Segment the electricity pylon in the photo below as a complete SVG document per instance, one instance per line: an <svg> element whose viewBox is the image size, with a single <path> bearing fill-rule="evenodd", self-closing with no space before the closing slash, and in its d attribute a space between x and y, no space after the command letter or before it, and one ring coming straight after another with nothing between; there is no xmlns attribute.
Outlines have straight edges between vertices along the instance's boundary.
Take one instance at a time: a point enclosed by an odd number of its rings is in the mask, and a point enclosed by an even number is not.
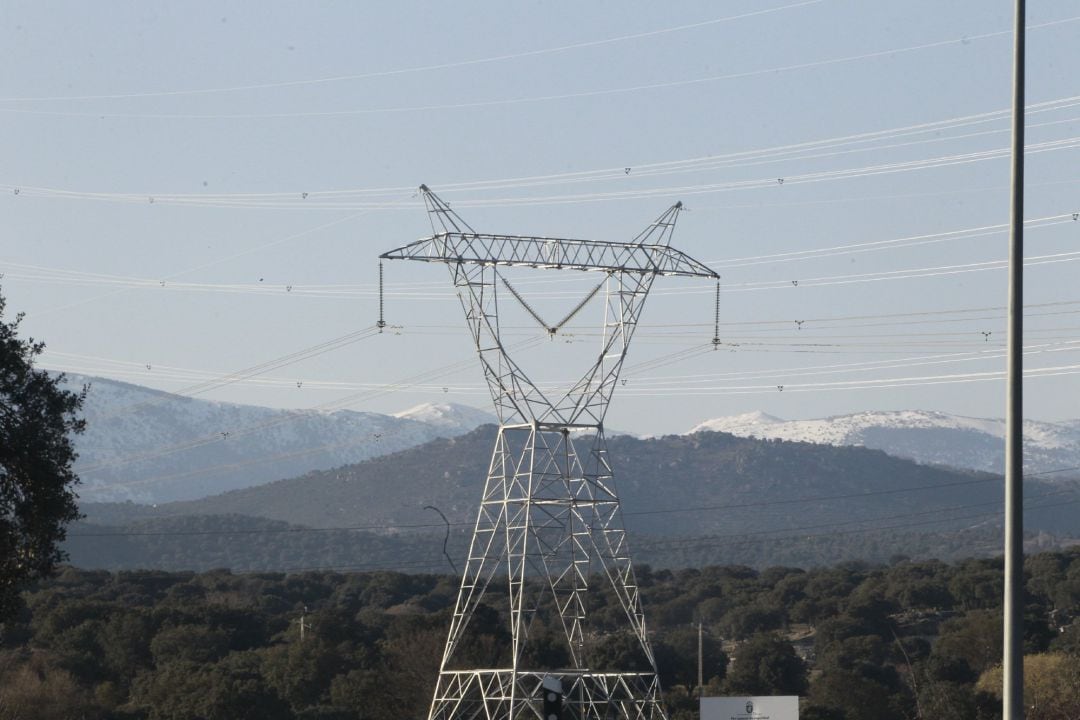
<svg viewBox="0 0 1080 720"><path fill-rule="evenodd" d="M563 718L661 720L665 717L653 655L622 521L603 429L607 409L647 295L658 274L719 279L710 268L669 246L682 203L675 204L629 243L619 243L477 233L429 189L421 185L434 235L383 254L381 258L446 263L475 343L500 424L429 715L430 720L544 719L544 683L561 685ZM591 367L563 394L550 397L525 374L501 340L499 321L500 284L552 335L603 289L605 308L600 354ZM626 632L639 649L646 671L594 671L590 669L587 596L594 573L605 579L627 621ZM504 267L596 271L604 275L600 283L558 324L548 326L499 272ZM495 668L461 668L458 657L470 621L495 577L507 582L505 617L509 619L510 661ZM526 651L532 622L543 605L557 615L571 667L559 669L530 667Z"/></svg>

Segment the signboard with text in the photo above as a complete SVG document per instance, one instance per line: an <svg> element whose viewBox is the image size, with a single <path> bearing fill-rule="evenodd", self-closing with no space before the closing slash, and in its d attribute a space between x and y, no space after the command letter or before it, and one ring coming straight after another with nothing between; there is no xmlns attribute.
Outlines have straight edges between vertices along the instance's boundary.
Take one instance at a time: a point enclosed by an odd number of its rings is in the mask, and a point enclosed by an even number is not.
<svg viewBox="0 0 1080 720"><path fill-rule="evenodd" d="M798 696L762 696L744 697L701 697L700 702L700 720L798 720L799 712Z"/></svg>

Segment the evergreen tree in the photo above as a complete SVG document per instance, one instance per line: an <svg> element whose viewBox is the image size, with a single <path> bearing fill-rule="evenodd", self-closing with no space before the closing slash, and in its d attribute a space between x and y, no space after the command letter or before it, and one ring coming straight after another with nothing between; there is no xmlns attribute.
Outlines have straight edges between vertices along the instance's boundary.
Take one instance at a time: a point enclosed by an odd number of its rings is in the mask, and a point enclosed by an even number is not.
<svg viewBox="0 0 1080 720"><path fill-rule="evenodd" d="M4 300L0 295L0 621L10 618L18 608L20 589L27 581L48 575L64 557L58 545L65 539L65 524L79 518L74 487L79 480L71 467L76 457L70 436L83 430L85 422L77 416L87 391L76 393L62 388L62 376L55 377L34 368L34 360L44 349L44 343L17 337L22 314L9 323L3 320Z"/></svg>

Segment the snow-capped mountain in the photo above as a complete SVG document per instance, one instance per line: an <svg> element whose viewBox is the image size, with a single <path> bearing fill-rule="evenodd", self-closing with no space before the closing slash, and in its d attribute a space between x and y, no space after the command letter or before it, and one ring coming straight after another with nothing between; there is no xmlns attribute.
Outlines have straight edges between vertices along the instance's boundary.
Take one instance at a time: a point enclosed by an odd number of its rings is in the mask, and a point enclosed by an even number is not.
<svg viewBox="0 0 1080 720"><path fill-rule="evenodd" d="M424 403L394 414L396 418L416 421L437 427L451 430L458 433L465 433L483 424L498 423L497 418L491 413L468 406L450 403Z"/></svg>
<svg viewBox="0 0 1080 720"><path fill-rule="evenodd" d="M863 446L921 462L1003 473L1005 425L1003 420L974 418L929 411L908 410L904 411L874 411L820 419L788 421L760 412L711 419L697 425L689 432L718 431L745 437L788 440L821 444ZM1032 421L1024 422L1026 472L1041 473L1080 466L1080 419L1056 423Z"/></svg>
<svg viewBox="0 0 1080 720"><path fill-rule="evenodd" d="M285 410L211 401L175 395L109 379L68 374L69 387L91 384L83 410L88 429L75 442L79 457L75 467L82 481L77 491L84 502L129 501L148 503L188 500L335 467L412 447L439 437L454 437L492 420L492 416L470 407L450 404L419 406L398 416L354 411Z"/></svg>

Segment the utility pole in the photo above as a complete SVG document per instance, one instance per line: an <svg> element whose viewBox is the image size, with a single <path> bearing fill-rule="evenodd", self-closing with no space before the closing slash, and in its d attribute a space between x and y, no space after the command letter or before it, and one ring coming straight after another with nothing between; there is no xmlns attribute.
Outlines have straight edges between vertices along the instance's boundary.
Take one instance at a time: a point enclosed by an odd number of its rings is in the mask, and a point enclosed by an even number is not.
<svg viewBox="0 0 1080 720"><path fill-rule="evenodd" d="M698 634L698 697L700 698L703 694L703 623L699 621Z"/></svg>
<svg viewBox="0 0 1080 720"><path fill-rule="evenodd" d="M420 186L434 235L382 254L380 258L445 263L460 300L499 419L499 429L428 716L429 720L537 717L537 708L549 715L618 720L667 720L637 581L633 569L604 433L604 420L645 301L656 277L677 276L719 280L718 273L669 245L682 205L677 202L628 243L479 233L425 186ZM601 339L599 356L574 385L555 390L532 382L502 340L500 314L517 305L551 337L595 299ZM593 572L609 582L647 667L630 670L593 672L583 649L593 627L589 601ZM592 270L600 280L563 319L550 323L511 283L506 272ZM507 663L462 669L461 651L467 644L466 629L494 577L510 591L500 603L509 624ZM528 653L530 624L543 611L563 630L569 664L555 670L534 665Z"/></svg>
<svg viewBox="0 0 1080 720"><path fill-rule="evenodd" d="M1024 720L1023 688L1023 620L1022 616L1023 570L1023 420L1022 397L1023 291L1024 114L1025 96L1025 0L1015 0L1012 132L1012 172L1011 229L1009 253L1008 330L1005 502L1004 595L1003 611L1004 623L1003 692L1002 708L1003 720Z"/></svg>
<svg viewBox="0 0 1080 720"><path fill-rule="evenodd" d="M297 622L299 626L299 638L301 643L303 643L305 639L305 631L312 626L306 622L306 614L308 610L305 604L301 613L301 617L298 621L294 620L293 622Z"/></svg>

